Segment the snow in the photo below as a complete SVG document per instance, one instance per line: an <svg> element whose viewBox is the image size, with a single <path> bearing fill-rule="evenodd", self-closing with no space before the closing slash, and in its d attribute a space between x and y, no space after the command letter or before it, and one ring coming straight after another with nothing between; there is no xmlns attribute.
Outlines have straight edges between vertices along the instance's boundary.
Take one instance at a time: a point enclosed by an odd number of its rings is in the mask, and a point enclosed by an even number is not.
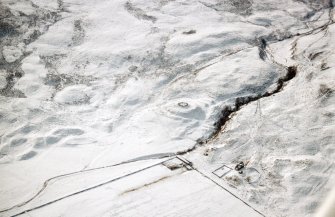
<svg viewBox="0 0 335 217"><path fill-rule="evenodd" d="M89 93L90 91L88 87L84 85L74 85L64 88L62 91L58 92L54 98L55 101L60 104L81 104L86 103L90 100Z"/></svg>
<svg viewBox="0 0 335 217"><path fill-rule="evenodd" d="M304 57L317 52L326 42L334 37L334 27L330 26L324 39L318 41L312 40L313 44L303 51L302 61L297 77L288 84L282 92L249 104L241 109L228 124L218 138L210 142L212 148L205 151L208 157L202 156L206 160L200 164L210 164L211 170L221 164L235 164L240 161L247 162L247 166L244 172L245 175L241 176L236 173L230 173L224 177L225 181L236 188L244 198L264 208L263 212L270 216L280 213L286 216L292 216L296 214L306 216L311 216L327 191L332 188L334 183L333 170L334 151L332 146L333 142L334 128L333 115L334 111L332 94L329 87L334 87L334 69L321 70L321 64L331 63L335 60L326 54L322 54L312 62ZM250 181L259 173L260 179L256 184ZM193 156L194 160L199 160L200 156ZM327 49L331 50L333 45L328 45ZM304 43L304 39L297 42Z"/></svg>
<svg viewBox="0 0 335 217"><path fill-rule="evenodd" d="M3 49L2 53L5 60L9 63L15 62L17 60L22 56L22 52L21 49L13 46L4 46Z"/></svg>
<svg viewBox="0 0 335 217"><path fill-rule="evenodd" d="M124 178L122 181L116 180L101 187L94 189L83 196L75 196L42 208L31 212L31 215L44 216L57 216L61 214L64 216L81 216L84 212L86 216L174 216L178 215L187 216L219 215L223 213L230 216L243 216L260 217L258 213L248 207L228 193L220 190L220 188L194 171L188 171L182 168L171 171L161 164L159 164L143 171ZM115 171L120 173L121 168L116 168L111 171L104 171L104 174ZM71 189L70 183L65 183L61 186ZM153 209L153 207L160 207L160 209ZM203 204L199 207L195 204ZM77 187L77 184L71 188ZM50 191L45 194L51 194Z"/></svg>
<svg viewBox="0 0 335 217"><path fill-rule="evenodd" d="M137 216L183 215L188 216L259 216L236 196L267 216L311 216L322 201L322 197L335 183L333 175L334 143L334 37L333 12L326 1L316 4L305 1L282 0L278 1L227 1L209 0L205 1L163 0L158 1L126 0L109 1L47 0L18 1L6 0L0 4L1 10L9 14L4 20L18 32L14 34L5 33L0 43L0 100L0 168L1 178L0 215L9 216L35 207L78 190L87 188L120 173L125 174L132 173L129 162L137 170L147 163L183 154L195 167L189 171L170 171L161 165L99 188L73 196L31 212L33 216L81 216L85 214L92 216L135 216L133 205L138 211ZM237 98L254 98L275 91L278 81L286 75L288 66L297 66L297 75L283 85L279 92L249 103L233 113L223 128L217 132L216 124L223 108L234 108ZM98 174L90 173L67 177L43 191L40 197L27 202L24 206L2 211L30 199L47 179L65 174L113 165L128 162L112 171L102 169ZM232 168L241 160L247 165L242 174L233 170L220 179L213 172L224 164ZM120 197L120 192L142 185L146 188ZM152 186L145 185L167 175L172 177ZM266 48L262 48L262 39L266 40ZM145 195L151 195L150 204ZM211 182L202 173L216 182Z"/></svg>
<svg viewBox="0 0 335 217"><path fill-rule="evenodd" d="M7 81L6 83L6 78L5 71L1 70L0 73L0 87L1 89L5 88Z"/></svg>

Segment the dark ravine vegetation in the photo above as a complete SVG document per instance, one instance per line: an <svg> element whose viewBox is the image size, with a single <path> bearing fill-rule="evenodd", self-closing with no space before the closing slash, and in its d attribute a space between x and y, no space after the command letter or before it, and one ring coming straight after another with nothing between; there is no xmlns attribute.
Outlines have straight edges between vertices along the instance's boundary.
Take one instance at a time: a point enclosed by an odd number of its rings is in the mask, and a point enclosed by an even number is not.
<svg viewBox="0 0 335 217"><path fill-rule="evenodd" d="M243 106L262 98L271 96L279 92L283 89L284 84L292 79L296 76L297 72L297 66L290 66L286 67L287 73L282 77L278 79L276 88L272 91L268 91L262 94L248 96L242 97L237 97L235 100L234 106L224 106L219 115L218 120L214 124L214 129L212 133L205 139L201 138L197 140L197 144L192 148L181 153L184 154L194 150L199 146L217 137L220 132L225 125L231 118L232 114L238 111ZM257 45L259 49L259 56L264 62L267 56L266 48L269 42L271 44L277 42L282 41L296 37L301 37L311 35L327 29L330 24L331 26L335 22L332 17L332 13L334 6L331 1L326 1L322 8L317 9L329 9L328 13L329 19L326 23L305 32L292 34L287 33L282 35L278 39L278 35L272 35L264 36L258 39ZM318 56L320 54L316 54L316 55L309 58L312 59ZM327 69L327 66L323 66L324 68L323 70Z"/></svg>
<svg viewBox="0 0 335 217"><path fill-rule="evenodd" d="M205 142L206 142L217 136L225 125L230 119L232 114L236 112L241 109L241 107L250 103L254 101L258 100L262 98L271 96L279 92L283 89L284 84L292 79L296 76L297 72L297 67L295 66L291 66L287 67L287 73L281 78L277 81L277 85L275 89L274 90L265 92L265 93L254 96L236 97L234 106L225 106L222 110L219 117L217 122L214 123L215 128L213 132ZM200 144L204 143L204 141L199 141Z"/></svg>

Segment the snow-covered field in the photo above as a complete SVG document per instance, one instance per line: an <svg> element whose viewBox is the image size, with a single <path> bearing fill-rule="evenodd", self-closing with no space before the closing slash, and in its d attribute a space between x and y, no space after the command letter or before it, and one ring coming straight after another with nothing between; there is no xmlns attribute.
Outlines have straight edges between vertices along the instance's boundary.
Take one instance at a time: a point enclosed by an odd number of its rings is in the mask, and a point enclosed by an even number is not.
<svg viewBox="0 0 335 217"><path fill-rule="evenodd" d="M333 9L335 1L330 0L157 0L153 1L137 0L0 0L0 216L227 216L312 216L329 191L335 184L335 93L335 13ZM239 172L233 168L243 163Z"/></svg>

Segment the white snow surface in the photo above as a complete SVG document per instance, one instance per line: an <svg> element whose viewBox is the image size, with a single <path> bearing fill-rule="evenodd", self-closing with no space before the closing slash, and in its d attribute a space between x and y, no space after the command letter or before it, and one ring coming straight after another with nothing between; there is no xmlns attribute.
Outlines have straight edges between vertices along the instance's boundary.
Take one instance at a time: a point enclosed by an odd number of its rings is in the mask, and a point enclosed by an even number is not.
<svg viewBox="0 0 335 217"><path fill-rule="evenodd" d="M0 7L8 9L11 18L21 29L12 34L0 33L0 60L2 64L0 71L0 216L11 216L26 211L22 216L110 216L262 216L312 216L328 191L335 185L334 173L335 151L335 93L335 15L331 1L265 0L206 0L202 1L184 0L102 0L90 1L68 0L2 0ZM216 133L215 125L225 107L234 108L236 98L256 97L274 91L279 80L286 76L288 66L297 66L297 76L284 83L277 93L246 104L231 114L228 122ZM193 168L168 169L161 162L182 153L183 157L193 163ZM232 167L242 161L246 165L241 174L233 170L220 179L211 172L224 165ZM109 184L71 196L75 192L128 173L125 178ZM70 196L40 208L44 204L70 194ZM32 40L28 40L35 30L39 35ZM28 25L23 19L38 19ZM144 171L132 173L147 167ZM20 75L14 73L19 69Z"/></svg>

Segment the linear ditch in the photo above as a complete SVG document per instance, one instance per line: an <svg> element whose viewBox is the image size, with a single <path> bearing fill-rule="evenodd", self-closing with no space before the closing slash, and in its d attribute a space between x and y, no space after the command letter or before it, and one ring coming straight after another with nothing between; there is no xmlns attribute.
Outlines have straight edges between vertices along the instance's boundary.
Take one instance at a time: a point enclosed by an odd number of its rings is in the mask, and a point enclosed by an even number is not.
<svg viewBox="0 0 335 217"><path fill-rule="evenodd" d="M286 75L278 79L276 88L274 90L265 92L265 93L254 96L239 97L235 99L234 106L225 106L222 110L217 121L214 124L214 130L206 140L199 139L196 146L201 145L217 137L226 124L231 118L233 113L240 111L241 107L259 99L271 96L283 90L284 85L289 81L293 79L297 74L297 66L289 66L285 68L287 69ZM296 36L302 37L303 36L307 36L313 34L317 31L323 31L327 29L329 25L335 24L332 18L332 12L334 7L331 3L329 10L329 21L326 23L320 26L306 32L302 33L293 34L289 36L282 39L276 41L281 41L285 40L290 39ZM259 47L259 56L263 61L267 55L265 48L266 48L267 40L264 38L260 38Z"/></svg>

